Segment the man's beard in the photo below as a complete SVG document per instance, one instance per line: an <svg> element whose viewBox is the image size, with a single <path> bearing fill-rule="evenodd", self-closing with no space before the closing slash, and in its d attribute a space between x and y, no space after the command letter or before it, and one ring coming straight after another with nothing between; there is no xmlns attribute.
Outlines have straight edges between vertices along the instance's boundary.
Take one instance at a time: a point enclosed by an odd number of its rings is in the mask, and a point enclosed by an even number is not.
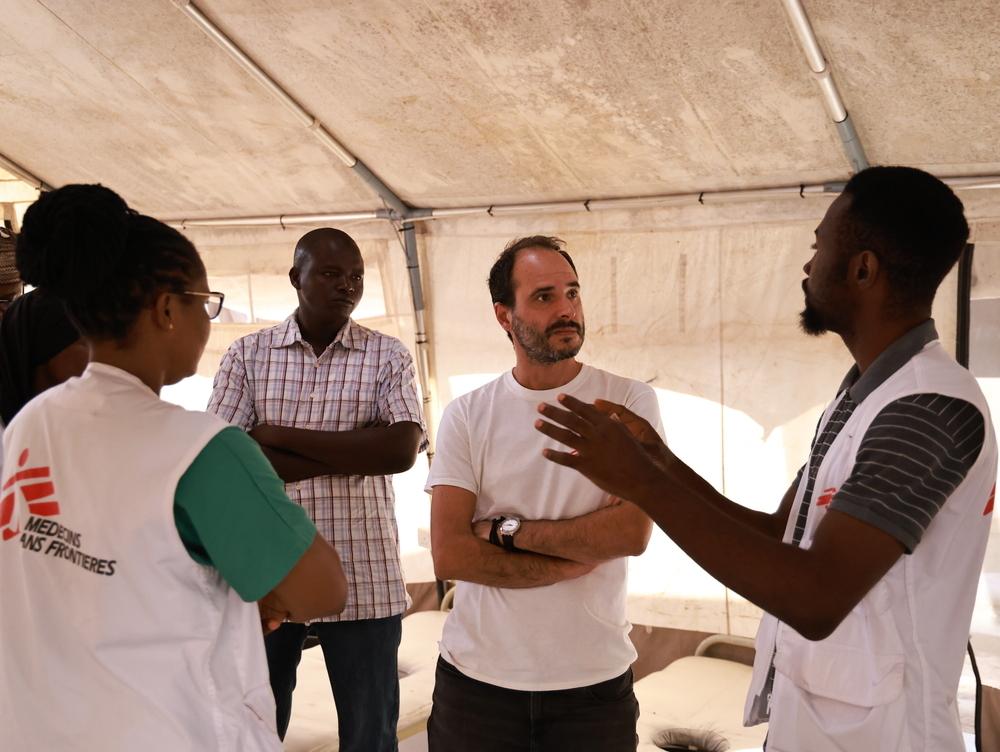
<svg viewBox="0 0 1000 752"><path fill-rule="evenodd" d="M800 326L804 333L811 336L819 336L829 332L829 327L822 314L811 304L807 297L804 309L799 313L800 321Z"/></svg>
<svg viewBox="0 0 1000 752"><path fill-rule="evenodd" d="M530 359L539 363L550 364L575 357L581 348L584 340L585 328L583 324L567 321L559 322L547 328L544 332L534 328L513 314L512 319L512 334ZM557 346L550 345L549 336L554 330L571 328L576 330L579 336L579 340L573 344Z"/></svg>
<svg viewBox="0 0 1000 752"><path fill-rule="evenodd" d="M845 257L832 274L833 278L837 282L823 286L823 311L817 303L815 298L811 298L807 282L802 283L804 298L804 308L800 313L800 326L804 333L811 336L819 336L829 332L843 334L849 321L847 308L851 305L846 292L846 280L848 272L848 262Z"/></svg>

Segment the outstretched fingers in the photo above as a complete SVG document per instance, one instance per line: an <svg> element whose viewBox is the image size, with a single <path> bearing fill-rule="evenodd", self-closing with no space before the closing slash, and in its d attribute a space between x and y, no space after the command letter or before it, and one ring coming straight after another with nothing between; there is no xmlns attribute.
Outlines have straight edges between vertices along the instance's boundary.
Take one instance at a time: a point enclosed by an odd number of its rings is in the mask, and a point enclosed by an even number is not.
<svg viewBox="0 0 1000 752"><path fill-rule="evenodd" d="M556 406L546 403L542 403L537 408L540 413L550 420L563 426L577 434L583 436L590 436L593 428L592 423L571 410L562 409ZM561 399L565 395L560 395Z"/></svg>
<svg viewBox="0 0 1000 752"><path fill-rule="evenodd" d="M582 401L568 394L562 394L557 395L557 400L562 406L576 415L589 424L599 422L604 416L591 404Z"/></svg>
<svg viewBox="0 0 1000 752"><path fill-rule="evenodd" d="M578 434L549 422L540 419L535 421L535 426L536 430L553 439L577 451L579 451L586 443L586 439Z"/></svg>
<svg viewBox="0 0 1000 752"><path fill-rule="evenodd" d="M555 463L561 465L574 469L579 469L581 461L581 457L575 453L563 452L551 449L544 449L542 453L546 459Z"/></svg>

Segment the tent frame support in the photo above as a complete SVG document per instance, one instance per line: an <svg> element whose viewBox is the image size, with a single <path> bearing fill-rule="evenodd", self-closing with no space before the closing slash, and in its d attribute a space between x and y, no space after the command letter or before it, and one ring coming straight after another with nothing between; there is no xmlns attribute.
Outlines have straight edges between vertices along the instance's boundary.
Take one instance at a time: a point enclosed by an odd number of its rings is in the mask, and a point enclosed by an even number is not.
<svg viewBox="0 0 1000 752"><path fill-rule="evenodd" d="M0 168L12 174L21 180L41 191L53 190L52 186L45 182L17 163L0 153Z"/></svg>
<svg viewBox="0 0 1000 752"><path fill-rule="evenodd" d="M430 360L429 340L426 328L426 312L416 235L416 228L412 221L405 221L401 227L401 233L409 278L414 316L416 358L416 368L422 389L423 409L428 431L428 460L433 458L434 450L432 422L427 416L431 415L432 402L430 386L432 370Z"/></svg>
<svg viewBox="0 0 1000 752"><path fill-rule="evenodd" d="M757 189L720 191L712 191L605 199L575 199L570 201L487 205L433 209L413 209L404 216L399 216L388 210L357 212L339 212L261 216L176 219L164 220L169 224L180 229L207 227L272 226L312 225L330 222L389 220L410 223L467 216L482 216L497 217L541 213L585 213L609 210L654 209L668 207L700 205L717 205L739 202L759 201L779 198L798 199L839 194L846 184L843 180L816 184L803 184ZM1000 175L944 177L942 181L957 191L989 189L1000 190Z"/></svg>
<svg viewBox="0 0 1000 752"><path fill-rule="evenodd" d="M206 227L311 225L333 222L377 220L388 221L399 227L407 266L415 320L418 374L423 392L426 412L430 405L431 368L415 222L442 218L475 215L496 216L535 213L588 212L613 209L636 209L736 201L751 201L787 197L800 197L839 193L845 183L838 182L757 189L617 198L431 209L411 206L334 136L322 121L311 113L259 65L191 0L173 0L174 4L259 84L291 111L300 124L361 179L384 204L384 209L368 211L166 220L168 224L181 228ZM839 133L846 156L855 172L869 166L863 146L841 98L831 72L800 0L783 0L788 17L822 93L825 105ZM52 186L0 153L0 167L41 190L52 190ZM1000 188L1000 175L945 179L954 189Z"/></svg>
<svg viewBox="0 0 1000 752"><path fill-rule="evenodd" d="M336 156L343 164L352 169L365 184L391 209L403 217L410 207L390 188L331 133L323 122L312 114L218 26L210 19L191 0L174 0L174 4L191 19L214 42L265 89L288 109L305 129L311 132L321 145Z"/></svg>
<svg viewBox="0 0 1000 752"><path fill-rule="evenodd" d="M852 172L858 172L868 167L869 163L862 144L849 114L844 104L830 68L819 44L809 18L800 0L783 0L786 13L822 95L825 107L840 136L844 152L851 166Z"/></svg>
<svg viewBox="0 0 1000 752"><path fill-rule="evenodd" d="M372 219L405 220L414 210L376 174L333 135L322 121L311 113L190 0L174 0L176 6L190 18L222 49L263 87L290 110L302 126L313 134L318 141L361 179L385 205L385 210L322 216L318 215L296 221L278 216L279 225ZM429 342L426 334L424 300L415 230L412 222L404 221L401 227L415 320L417 372L423 395L425 413L430 426L430 397ZM253 224L274 224L267 218L256 218ZM181 222L182 226L194 226L196 222Z"/></svg>

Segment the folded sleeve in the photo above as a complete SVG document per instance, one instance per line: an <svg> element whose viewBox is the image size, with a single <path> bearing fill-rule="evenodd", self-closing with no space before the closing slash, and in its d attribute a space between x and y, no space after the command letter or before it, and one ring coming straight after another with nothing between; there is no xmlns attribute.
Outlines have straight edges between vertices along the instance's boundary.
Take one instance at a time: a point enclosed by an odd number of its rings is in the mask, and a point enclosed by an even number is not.
<svg viewBox="0 0 1000 752"><path fill-rule="evenodd" d="M922 393L901 398L887 405L871 423L863 438L850 476L836 493L830 506L876 527L896 538L911 554L938 512L965 478L977 459L984 443L985 423L983 415L975 406L964 400L931 393Z"/></svg>
<svg viewBox="0 0 1000 752"><path fill-rule="evenodd" d="M239 429L231 427L223 430L208 443L181 478L175 493L174 514L178 532L192 558L200 563L213 566L246 602L258 600L272 590L292 569L311 544L316 534L315 527L301 507L288 499L282 482L255 442Z"/></svg>
<svg viewBox="0 0 1000 752"><path fill-rule="evenodd" d="M425 451L428 446L426 428L416 385L415 371L411 355L400 342L395 344L380 375L377 393L377 409L379 420L388 426L400 422L412 422L420 426L422 436L419 451Z"/></svg>
<svg viewBox="0 0 1000 752"><path fill-rule="evenodd" d="M447 485L462 488L478 495L480 491L480 483L472 461L472 450L466 412L467 405L462 399L452 400L445 410L436 435L436 450L425 487L426 493L431 493L436 485Z"/></svg>
<svg viewBox="0 0 1000 752"><path fill-rule="evenodd" d="M224 355L213 382L213 391L207 407L207 411L220 417L227 422L246 431L255 426L257 422L254 407L253 392L247 374L240 341L236 341Z"/></svg>

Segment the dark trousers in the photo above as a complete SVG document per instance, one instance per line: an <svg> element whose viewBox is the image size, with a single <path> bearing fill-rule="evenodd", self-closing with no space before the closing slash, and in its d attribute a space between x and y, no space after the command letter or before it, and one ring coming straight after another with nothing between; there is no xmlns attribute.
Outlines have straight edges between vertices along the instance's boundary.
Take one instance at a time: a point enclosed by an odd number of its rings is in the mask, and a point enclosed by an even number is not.
<svg viewBox="0 0 1000 752"><path fill-rule="evenodd" d="M382 619L336 622L319 622L309 625L286 623L264 638L271 684L277 707L277 724L279 735L283 740L288 727L298 666L307 632L319 638L336 705L339 730L339 748L341 752L398 752L396 730L399 708L399 691L397 655L401 637L401 615Z"/></svg>
<svg viewBox="0 0 1000 752"><path fill-rule="evenodd" d="M552 691L521 691L502 688L467 677L446 661L438 658L432 710L428 723L429 752L635 752L638 741L636 730L639 708L632 687L632 669L613 679L585 687Z"/></svg>

